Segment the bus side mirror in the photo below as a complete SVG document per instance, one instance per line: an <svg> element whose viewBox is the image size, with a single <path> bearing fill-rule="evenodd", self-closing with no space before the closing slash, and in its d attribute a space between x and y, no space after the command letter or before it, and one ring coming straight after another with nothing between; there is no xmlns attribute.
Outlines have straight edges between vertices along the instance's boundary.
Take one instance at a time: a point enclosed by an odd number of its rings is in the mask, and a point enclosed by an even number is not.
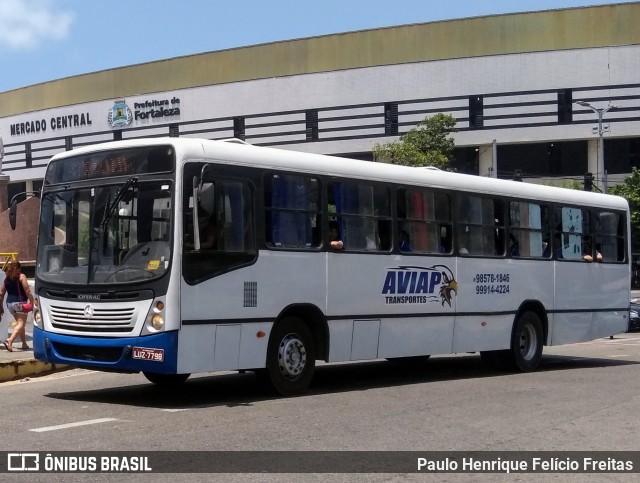
<svg viewBox="0 0 640 483"><path fill-rule="evenodd" d="M10 205L9 212L9 222L12 230L16 230L17 212L17 203L14 199Z"/></svg>

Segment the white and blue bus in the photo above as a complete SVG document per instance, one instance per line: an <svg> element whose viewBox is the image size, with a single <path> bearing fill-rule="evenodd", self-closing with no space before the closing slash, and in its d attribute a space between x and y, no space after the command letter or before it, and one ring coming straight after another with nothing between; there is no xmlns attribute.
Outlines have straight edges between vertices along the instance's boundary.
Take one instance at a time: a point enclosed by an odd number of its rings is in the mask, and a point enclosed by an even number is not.
<svg viewBox="0 0 640 483"><path fill-rule="evenodd" d="M482 361L522 371L536 369L544 346L581 342L624 332L628 323L630 292L629 206L624 199L613 196L439 171L252 146L241 142L172 138L119 141L76 149L53 157L47 168L42 193L36 276L34 348L38 360L108 371L141 372L154 383L184 382L191 373L252 369L282 395L296 395L308 389L317 361L332 362L381 359L421 361L434 354L480 352ZM331 246L330 229L340 238L339 250Z"/></svg>

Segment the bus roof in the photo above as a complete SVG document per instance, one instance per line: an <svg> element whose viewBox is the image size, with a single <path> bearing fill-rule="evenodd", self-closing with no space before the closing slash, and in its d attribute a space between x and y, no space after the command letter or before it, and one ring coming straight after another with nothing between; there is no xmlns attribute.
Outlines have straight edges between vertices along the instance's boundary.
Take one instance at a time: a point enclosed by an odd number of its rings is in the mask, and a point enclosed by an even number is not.
<svg viewBox="0 0 640 483"><path fill-rule="evenodd" d="M437 170L350 159L341 157L293 151L275 148L254 146L237 140L209 140L193 138L167 138L146 138L109 142L80 148L56 155L52 159L56 159L108 149L161 144L171 144L177 148L179 164L185 161L195 159L211 159L227 164L235 164L244 166L288 170L301 173L351 178L454 190L460 190L482 194L552 202L559 202L596 207L604 207L628 211L628 203L623 197L563 188Z"/></svg>

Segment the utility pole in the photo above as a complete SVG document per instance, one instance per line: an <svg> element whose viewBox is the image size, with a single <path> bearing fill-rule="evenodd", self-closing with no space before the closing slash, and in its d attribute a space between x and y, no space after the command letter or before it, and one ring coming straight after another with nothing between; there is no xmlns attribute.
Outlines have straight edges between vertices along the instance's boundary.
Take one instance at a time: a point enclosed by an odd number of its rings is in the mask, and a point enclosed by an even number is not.
<svg viewBox="0 0 640 483"><path fill-rule="evenodd" d="M600 190L605 194L607 191L607 181L604 166L604 150L603 133L609 131L609 126L603 125L603 118L605 113L612 109L615 109L616 106L610 104L605 108L597 108L585 101L576 101L575 103L584 107L590 108L598 116L598 127L593 129L593 132L598 134L598 147L597 162L596 181L599 185Z"/></svg>

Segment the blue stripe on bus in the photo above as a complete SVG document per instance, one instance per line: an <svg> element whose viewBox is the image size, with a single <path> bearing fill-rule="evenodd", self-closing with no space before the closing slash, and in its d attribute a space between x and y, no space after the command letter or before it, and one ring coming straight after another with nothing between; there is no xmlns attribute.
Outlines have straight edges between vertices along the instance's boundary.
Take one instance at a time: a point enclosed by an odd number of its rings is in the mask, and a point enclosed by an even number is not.
<svg viewBox="0 0 640 483"><path fill-rule="evenodd" d="M33 348L36 359L45 362L59 364L68 364L86 368L130 372L138 372L143 371L172 374L177 370L178 331L171 331L142 337L108 338L65 335L46 332L34 326L33 337ZM132 347L139 347L151 349L163 349L164 357L162 362L133 359L132 354Z"/></svg>

